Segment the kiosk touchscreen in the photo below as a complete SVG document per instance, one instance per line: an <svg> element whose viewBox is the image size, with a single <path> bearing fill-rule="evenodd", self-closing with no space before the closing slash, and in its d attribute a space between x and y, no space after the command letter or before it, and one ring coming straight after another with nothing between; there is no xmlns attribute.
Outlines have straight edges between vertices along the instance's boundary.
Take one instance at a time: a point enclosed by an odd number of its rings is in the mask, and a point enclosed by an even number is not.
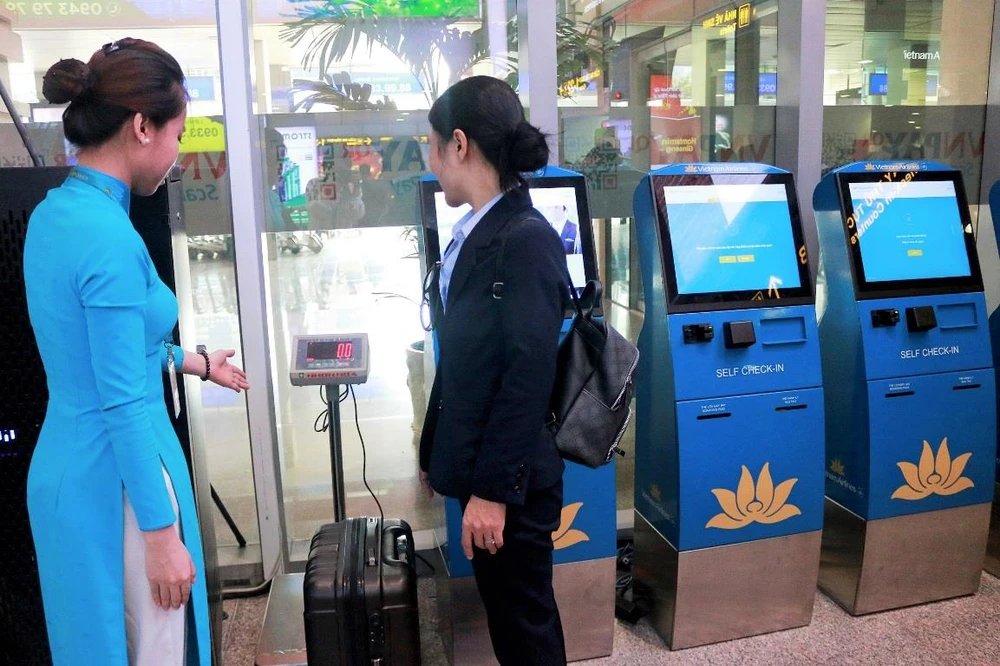
<svg viewBox="0 0 1000 666"><path fill-rule="evenodd" d="M606 465L596 470L567 462L563 480L564 505L560 526L553 535L555 595L559 604L569 662L611 655L613 645L614 617L617 541L616 483L614 465ZM580 291L588 280L598 279L597 263L584 175L548 166L527 179L533 205L547 219L564 244L568 269L574 286ZM448 634L456 666L495 664L485 617L470 565L460 547L462 513L458 500L446 499L446 534L439 540L447 567L452 630ZM438 182L430 177L421 183L422 226L426 264L437 262L451 240L454 224L470 211L468 207L454 208L448 206ZM571 305L562 331L567 331L572 315Z"/></svg>
<svg viewBox="0 0 1000 666"><path fill-rule="evenodd" d="M995 385L984 294L971 219L960 172L931 162L852 164L833 171L818 186L814 196L825 268L826 311L820 313L820 334L827 393L826 520L820 586L853 615L884 610L976 592L985 551L996 454Z"/></svg>
<svg viewBox="0 0 1000 666"><path fill-rule="evenodd" d="M549 167L543 176L529 179L529 189L533 205L545 218L559 236L564 248L570 277L578 292L582 290L588 280L597 278L596 257L585 179L570 172ZM472 210L468 205L453 207L448 205L437 181L429 178L421 182L421 201L426 257L441 257L451 240L455 224Z"/></svg>
<svg viewBox="0 0 1000 666"><path fill-rule="evenodd" d="M652 600L652 624L672 649L678 649L809 624L819 559L822 519L823 399L818 336L808 258L792 175L764 164L677 165L651 173L635 191L635 212L647 311L639 341L640 357L637 391L635 506L635 594Z"/></svg>

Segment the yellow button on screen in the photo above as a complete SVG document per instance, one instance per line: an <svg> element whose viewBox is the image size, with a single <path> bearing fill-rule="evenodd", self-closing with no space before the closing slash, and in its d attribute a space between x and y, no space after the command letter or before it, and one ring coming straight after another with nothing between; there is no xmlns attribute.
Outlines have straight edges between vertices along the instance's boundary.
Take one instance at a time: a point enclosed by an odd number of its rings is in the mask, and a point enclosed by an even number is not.
<svg viewBox="0 0 1000 666"><path fill-rule="evenodd" d="M738 263L751 263L755 262L755 255L738 255Z"/></svg>
<svg viewBox="0 0 1000 666"><path fill-rule="evenodd" d="M728 264L737 263L737 257L732 255L728 255L724 256L719 256L719 264Z"/></svg>
<svg viewBox="0 0 1000 666"><path fill-rule="evenodd" d="M923 256L923 250L921 249L912 249L908 250L907 255L911 257L918 257Z"/></svg>

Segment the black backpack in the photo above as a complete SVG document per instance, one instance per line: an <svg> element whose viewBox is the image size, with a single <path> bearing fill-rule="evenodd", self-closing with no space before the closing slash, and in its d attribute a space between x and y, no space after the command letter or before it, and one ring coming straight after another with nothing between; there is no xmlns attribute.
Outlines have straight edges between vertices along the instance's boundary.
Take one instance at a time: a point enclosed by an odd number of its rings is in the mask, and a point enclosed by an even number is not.
<svg viewBox="0 0 1000 666"><path fill-rule="evenodd" d="M626 455L618 445L631 420L631 403L639 354L638 349L605 321L594 317L593 313L602 296L602 286L599 280L590 280L578 296L569 277L575 316L558 350L556 376L549 405L549 414L546 425L554 435L555 443L563 458L593 468L608 464L615 454ZM503 285L501 272L506 237L502 237L497 258L493 297L501 300Z"/></svg>

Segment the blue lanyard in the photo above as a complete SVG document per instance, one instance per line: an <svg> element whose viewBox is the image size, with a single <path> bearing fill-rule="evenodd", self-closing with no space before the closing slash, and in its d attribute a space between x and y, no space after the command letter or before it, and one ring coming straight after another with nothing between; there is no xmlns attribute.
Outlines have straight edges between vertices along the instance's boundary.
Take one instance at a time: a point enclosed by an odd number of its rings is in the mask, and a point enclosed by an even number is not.
<svg viewBox="0 0 1000 666"><path fill-rule="evenodd" d="M78 166L71 169L69 173L69 178L73 178L96 188L117 203L128 213L130 209L130 190L124 183L113 177L93 169Z"/></svg>

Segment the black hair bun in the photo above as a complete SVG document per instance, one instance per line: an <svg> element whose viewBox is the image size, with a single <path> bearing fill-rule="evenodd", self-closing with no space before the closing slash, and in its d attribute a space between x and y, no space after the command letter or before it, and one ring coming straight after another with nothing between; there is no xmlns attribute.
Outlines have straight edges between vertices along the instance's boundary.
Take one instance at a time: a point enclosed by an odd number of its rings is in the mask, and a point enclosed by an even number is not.
<svg viewBox="0 0 1000 666"><path fill-rule="evenodd" d="M43 81L42 93L46 100L54 104L61 104L74 101L90 92L94 85L94 77L88 65L77 59L64 59L51 66L44 76Z"/></svg>
<svg viewBox="0 0 1000 666"><path fill-rule="evenodd" d="M517 173L530 173L542 168L548 164L550 150L545 135L536 127L527 122L522 120L515 130L510 145L511 164Z"/></svg>

